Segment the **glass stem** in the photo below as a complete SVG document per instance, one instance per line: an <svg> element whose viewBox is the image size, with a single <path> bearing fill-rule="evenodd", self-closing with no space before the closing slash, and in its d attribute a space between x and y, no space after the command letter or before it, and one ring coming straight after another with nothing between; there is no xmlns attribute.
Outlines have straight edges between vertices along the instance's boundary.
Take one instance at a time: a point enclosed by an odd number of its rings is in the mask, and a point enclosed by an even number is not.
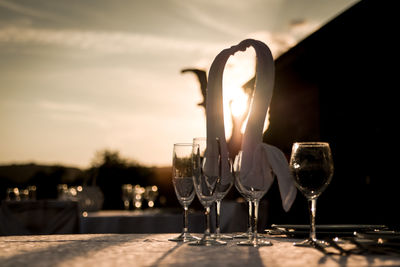
<svg viewBox="0 0 400 267"><path fill-rule="evenodd" d="M210 207L206 207L205 212L205 217L206 229L204 233L204 237L206 238L210 236Z"/></svg>
<svg viewBox="0 0 400 267"><path fill-rule="evenodd" d="M251 217L253 217L252 212L252 203L249 199L248 201L248 228L247 232L249 235L252 234L252 222L253 218Z"/></svg>
<svg viewBox="0 0 400 267"><path fill-rule="evenodd" d="M257 244L257 238L258 234L257 229L258 221L258 217L259 201L257 200L255 200L253 201L254 205L254 212L253 219L254 217L253 230L253 243L256 244Z"/></svg>
<svg viewBox="0 0 400 267"><path fill-rule="evenodd" d="M220 235L220 214L221 200L216 200L216 236L219 237Z"/></svg>
<svg viewBox="0 0 400 267"><path fill-rule="evenodd" d="M189 232L188 229L188 207L186 206L184 206L183 222L184 227L183 228L183 233L185 233L185 234Z"/></svg>
<svg viewBox="0 0 400 267"><path fill-rule="evenodd" d="M314 241L318 240L316 238L316 228L315 224L316 208L316 203L317 199L315 198L308 200L310 216L310 240Z"/></svg>

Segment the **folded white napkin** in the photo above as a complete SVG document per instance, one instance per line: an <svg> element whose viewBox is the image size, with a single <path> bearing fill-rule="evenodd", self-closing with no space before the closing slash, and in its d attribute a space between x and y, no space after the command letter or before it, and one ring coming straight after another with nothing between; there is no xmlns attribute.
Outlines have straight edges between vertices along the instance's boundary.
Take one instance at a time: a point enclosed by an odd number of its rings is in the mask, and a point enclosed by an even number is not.
<svg viewBox="0 0 400 267"><path fill-rule="evenodd" d="M223 72L227 61L229 57L239 51L245 51L250 45L255 49L257 60L257 65L255 89L249 116L242 143L242 165L240 174L243 178L244 184L256 188L261 186L268 189L272 185L275 174L278 180L283 207L285 211L289 210L295 198L297 191L291 178L288 164L283 152L277 148L262 142L264 124L268 108L270 104L274 83L274 62L269 48L263 42L251 39L245 39L237 45L222 51L217 55L212 64L209 73L206 100L206 109L207 139L212 140L216 138L220 138L222 155L224 157L228 157L228 149L225 137L223 110L222 83ZM222 167L222 183L231 178L231 174L228 163L224 159Z"/></svg>

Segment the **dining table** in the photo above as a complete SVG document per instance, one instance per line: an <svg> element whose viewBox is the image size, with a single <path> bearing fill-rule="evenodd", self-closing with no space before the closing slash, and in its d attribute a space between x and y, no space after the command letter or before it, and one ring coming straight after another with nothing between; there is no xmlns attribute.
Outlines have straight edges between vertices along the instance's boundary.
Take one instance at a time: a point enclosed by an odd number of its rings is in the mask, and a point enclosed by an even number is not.
<svg viewBox="0 0 400 267"><path fill-rule="evenodd" d="M146 210L135 210L131 211L117 210L103 210L92 212L84 212L80 218L80 233L85 234L112 233L120 234L131 233L173 233L181 230L183 218L182 213L176 210L154 209L148 209ZM204 215L199 212L191 211L188 219L191 232L202 232L204 229Z"/></svg>
<svg viewBox="0 0 400 267"><path fill-rule="evenodd" d="M330 254L314 248L293 246L293 242L298 241L298 239L283 237L268 237L274 245L266 247L249 247L237 245L238 240L229 240L225 246L191 246L186 243L167 241L178 233L163 234L76 234L54 235L4 236L0 236L0 266L4 267L11 266L134 266L218 266L286 266L366 266L400 266L400 257L395 255L368 254L364 255L351 255Z"/></svg>
<svg viewBox="0 0 400 267"><path fill-rule="evenodd" d="M79 233L84 234L117 233L115 234L140 233L172 233L180 231L183 226L183 208L153 208L151 209L123 210L104 210L88 212L84 212L80 217L80 228ZM235 232L247 230L247 216L248 208L246 203L234 201L223 201L221 204L221 212L223 216L221 216L220 225L222 232ZM188 217L189 226L189 232L200 233L204 232L205 226L205 219L203 211L195 210L190 209ZM259 220L266 225L266 214L261 214ZM211 219L215 223L215 208L211 212ZM265 209L266 203L262 202L260 207ZM211 231L215 230L214 223L211 226Z"/></svg>

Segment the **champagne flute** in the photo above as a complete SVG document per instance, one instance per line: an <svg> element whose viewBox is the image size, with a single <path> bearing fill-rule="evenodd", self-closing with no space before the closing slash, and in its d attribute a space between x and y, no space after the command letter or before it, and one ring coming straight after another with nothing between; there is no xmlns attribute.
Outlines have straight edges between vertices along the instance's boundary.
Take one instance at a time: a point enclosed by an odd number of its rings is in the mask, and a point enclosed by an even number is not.
<svg viewBox="0 0 400 267"><path fill-rule="evenodd" d="M290 162L290 167L294 181L296 186L308 200L310 216L310 234L308 239L302 242L293 244L297 246L313 246L317 243L324 245L324 241L317 240L316 235L315 219L316 211L316 205L317 199L320 195L327 187L331 181L333 175L334 167L329 143L323 142L297 142L293 144Z"/></svg>
<svg viewBox="0 0 400 267"><path fill-rule="evenodd" d="M253 231L250 239L246 241L239 242L238 245L245 246L252 246L256 247L263 246L271 246L272 243L266 240L259 239L259 236L257 231L259 202L261 198L265 195L268 190L267 182L263 180L266 179L264 176L260 177L261 181L257 185L253 184L248 181L248 173L241 173L242 165L242 156L243 152L239 150L239 152L235 159L234 166L234 172L236 185L239 191L246 199L250 199L249 208L249 212L252 203L254 207L252 222L252 227Z"/></svg>
<svg viewBox="0 0 400 267"><path fill-rule="evenodd" d="M237 181L237 177L235 177L235 183L234 181L235 187L245 200L247 202L248 206L248 214L247 231L244 233L238 234L232 237L235 239L251 239L252 237L253 232L252 227L253 207L251 199L249 195L242 191L240 183ZM260 234L258 234L258 238L264 238L264 236Z"/></svg>
<svg viewBox="0 0 400 267"><path fill-rule="evenodd" d="M216 207L216 227L215 234L213 237L217 240L226 240L233 239L233 237L227 235L223 235L221 234L220 225L221 204L222 200L227 194L233 185L234 183L234 179L232 175L228 175L225 179L221 179L221 182L217 184L216 189L216 201L215 199ZM231 165L231 161L230 163L228 159L228 164Z"/></svg>
<svg viewBox="0 0 400 267"><path fill-rule="evenodd" d="M234 181L235 187L245 200L247 202L248 206L248 214L247 231L244 233L243 233L233 236L233 238L240 238L251 239L252 235L252 203L250 199L250 196L246 195L242 190L236 176L235 177L235 183Z"/></svg>
<svg viewBox="0 0 400 267"><path fill-rule="evenodd" d="M208 143L206 138L194 138L193 142L194 146L193 147L194 151L193 156L193 181L196 194L199 200L205 209L205 216L206 228L202 239L198 241L189 243L189 245L200 246L226 245L226 242L222 242L211 238L210 231L210 207L215 202L216 196L215 192L217 184L219 183L221 175L221 150L219 140L209 140Z"/></svg>
<svg viewBox="0 0 400 267"><path fill-rule="evenodd" d="M192 164L193 160L193 143L179 143L174 145L173 152L173 157L172 180L173 184L177 198L180 203L184 208L183 221L183 229L182 233L178 236L169 240L169 241L182 242L188 242L198 240L198 238L191 235L188 230L188 207L192 202L194 198L195 194L193 183L193 168Z"/></svg>

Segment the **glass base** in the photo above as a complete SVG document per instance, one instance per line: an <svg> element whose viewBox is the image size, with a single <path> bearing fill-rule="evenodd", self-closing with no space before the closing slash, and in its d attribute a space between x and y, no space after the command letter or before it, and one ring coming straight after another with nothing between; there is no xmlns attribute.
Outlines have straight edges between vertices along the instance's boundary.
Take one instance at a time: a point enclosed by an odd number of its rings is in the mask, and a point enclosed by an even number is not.
<svg viewBox="0 0 400 267"><path fill-rule="evenodd" d="M246 232L248 233L244 233L238 234L233 236L234 239L247 239L251 237L251 233Z"/></svg>
<svg viewBox="0 0 400 267"><path fill-rule="evenodd" d="M208 236L207 237L203 237L203 238L199 240L194 242L190 242L189 245L192 246L217 246L226 245L227 243L227 242L219 240L216 240Z"/></svg>
<svg viewBox="0 0 400 267"><path fill-rule="evenodd" d="M213 234L212 233L211 238L212 238L216 240L232 240L233 238L232 236L220 234L219 235Z"/></svg>
<svg viewBox="0 0 400 267"><path fill-rule="evenodd" d="M185 242L183 243L195 241L201 239L188 233L183 232L178 236L174 238L168 239L169 241L178 242Z"/></svg>
<svg viewBox="0 0 400 267"><path fill-rule="evenodd" d="M243 241L237 243L237 245L242 246L251 246L255 247L266 246L271 246L273 245L270 241L257 239L256 240L252 239L251 240Z"/></svg>
<svg viewBox="0 0 400 267"><path fill-rule="evenodd" d="M300 242L294 242L293 244L294 246L303 247L315 247L316 245L324 247L328 246L328 245L325 241L319 240L313 240L310 238L305 240L304 240Z"/></svg>
<svg viewBox="0 0 400 267"><path fill-rule="evenodd" d="M247 232L246 233L238 234L233 236L234 239L251 239L253 234L250 232L251 233ZM259 234L258 233L257 238L261 238L261 239L265 238L265 236L261 234Z"/></svg>

